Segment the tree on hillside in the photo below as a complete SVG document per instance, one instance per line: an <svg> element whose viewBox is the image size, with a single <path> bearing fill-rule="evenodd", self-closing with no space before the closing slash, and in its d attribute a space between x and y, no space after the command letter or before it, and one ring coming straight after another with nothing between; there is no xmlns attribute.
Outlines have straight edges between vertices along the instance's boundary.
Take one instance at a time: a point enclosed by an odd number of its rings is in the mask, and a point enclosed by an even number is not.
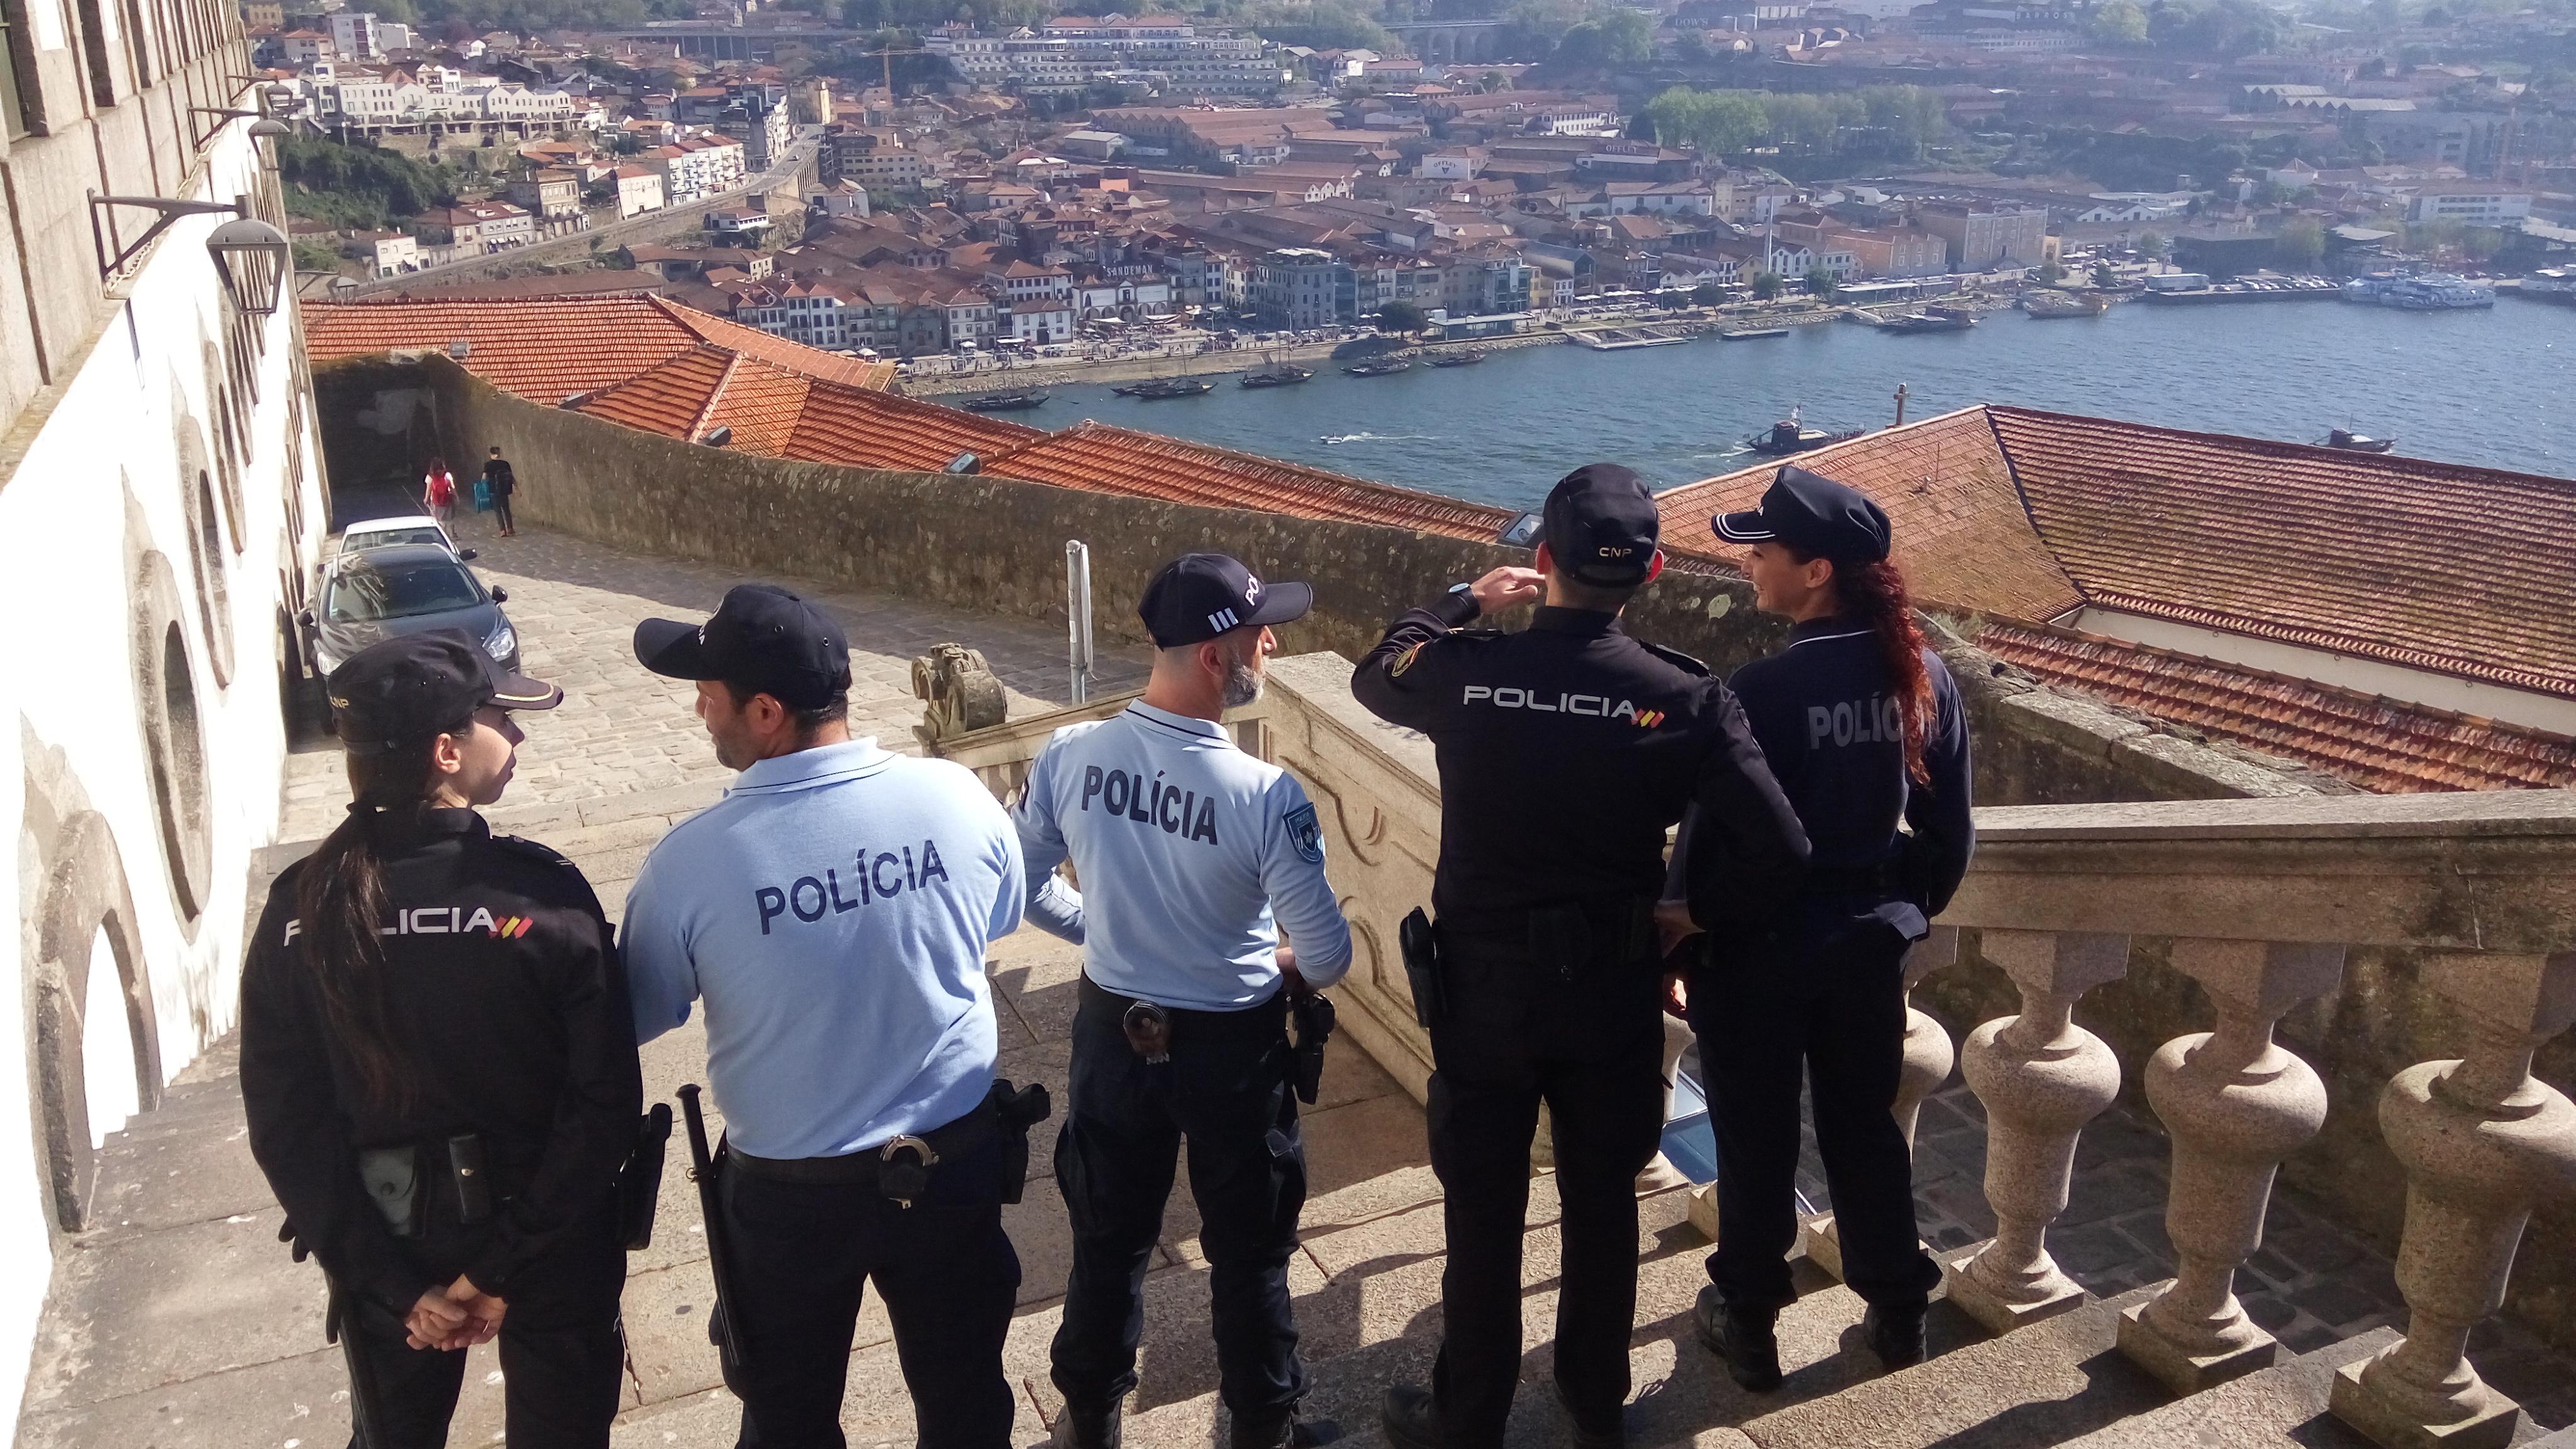
<svg viewBox="0 0 2576 1449"><path fill-rule="evenodd" d="M1691 302L1696 306L1711 307L1720 304L1723 300L1723 290L1715 283L1703 283L1693 289L1690 295Z"/></svg>
<svg viewBox="0 0 2576 1449"><path fill-rule="evenodd" d="M1568 29L1549 56L1549 64L1559 67L1594 68L1639 65L1653 58L1653 23L1637 11L1621 7L1605 11Z"/></svg>
<svg viewBox="0 0 2576 1449"><path fill-rule="evenodd" d="M2283 223L2275 238L2276 257L2283 266L2301 270L2313 268L2324 255L2324 230L2318 218L2300 214Z"/></svg>
<svg viewBox="0 0 2576 1449"><path fill-rule="evenodd" d="M1672 87L1653 97L1642 110L1658 143L1669 146L1690 145L1711 158L1737 154L1747 149L1765 137L1769 124L1762 104L1750 93L1739 91L1695 91L1687 87Z"/></svg>
<svg viewBox="0 0 2576 1449"><path fill-rule="evenodd" d="M1778 273L1766 270L1757 270L1750 281L1751 290L1756 300L1769 301L1780 295L1786 280Z"/></svg>
<svg viewBox="0 0 2576 1449"><path fill-rule="evenodd" d="M2147 12L2129 0L2109 0L2094 11L2090 21L2091 36L2099 44L2125 47L2142 46L2148 42L2149 26Z"/></svg>
<svg viewBox="0 0 2576 1449"><path fill-rule="evenodd" d="M1377 314L1376 323L1381 332L1406 334L1417 333L1428 324L1428 317L1420 307L1410 302L1394 301L1384 305Z"/></svg>

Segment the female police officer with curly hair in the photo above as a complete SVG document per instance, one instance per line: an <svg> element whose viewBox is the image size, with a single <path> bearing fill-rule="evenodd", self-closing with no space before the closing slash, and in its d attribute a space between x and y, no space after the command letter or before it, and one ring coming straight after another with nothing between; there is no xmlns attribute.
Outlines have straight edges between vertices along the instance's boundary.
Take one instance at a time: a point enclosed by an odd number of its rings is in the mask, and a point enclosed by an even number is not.
<svg viewBox="0 0 2576 1449"><path fill-rule="evenodd" d="M622 1352L617 1313L625 1266L615 1224L615 1176L634 1145L641 1086L625 983L597 900L576 867L544 847L491 833L477 810L501 797L522 737L509 712L554 707L561 690L504 671L462 634L432 633L388 640L352 656L327 681L354 798L339 828L275 882L244 967L241 1071L253 1152L287 1213L291 1235L319 1259L331 1286L331 1316L352 1373L353 1445L373 1449L443 1445L470 1346L498 1337L507 1383L507 1437L513 1446L605 1446L618 1399Z"/></svg>

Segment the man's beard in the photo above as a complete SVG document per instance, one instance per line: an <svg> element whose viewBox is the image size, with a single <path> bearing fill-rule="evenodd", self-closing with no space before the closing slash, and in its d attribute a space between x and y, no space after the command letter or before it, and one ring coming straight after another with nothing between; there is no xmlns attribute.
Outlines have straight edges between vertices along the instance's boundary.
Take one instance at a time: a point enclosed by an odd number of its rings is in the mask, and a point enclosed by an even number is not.
<svg viewBox="0 0 2576 1449"><path fill-rule="evenodd" d="M1264 686L1264 676L1245 661L1237 660L1232 662L1222 693L1223 706L1227 708L1238 708L1252 703L1260 697Z"/></svg>

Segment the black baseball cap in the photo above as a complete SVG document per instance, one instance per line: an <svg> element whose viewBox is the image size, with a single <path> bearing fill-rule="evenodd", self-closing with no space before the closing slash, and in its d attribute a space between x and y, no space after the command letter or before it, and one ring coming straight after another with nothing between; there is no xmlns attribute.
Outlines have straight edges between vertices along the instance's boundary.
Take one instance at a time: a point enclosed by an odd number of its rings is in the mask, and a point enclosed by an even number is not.
<svg viewBox="0 0 2576 1449"><path fill-rule="evenodd" d="M715 614L702 624L650 618L637 624L634 636L635 655L648 670L673 678L720 681L756 693L767 693L793 709L820 709L849 686L849 651L843 631L822 609L788 589L766 584L739 584L728 591Z"/></svg>
<svg viewBox="0 0 2576 1449"><path fill-rule="evenodd" d="M1782 465L1756 510L1719 514L1712 519L1712 528L1720 539L1743 544L1777 539L1809 554L1842 561L1868 563L1885 559L1891 551L1892 528L1886 512L1859 491L1796 465Z"/></svg>
<svg viewBox="0 0 2576 1449"><path fill-rule="evenodd" d="M1643 583L1650 575L1659 540L1660 514L1650 491L1634 471L1613 463L1592 463L1570 472L1554 486L1544 505L1540 541L1545 543L1557 568L1580 582L1606 587L1627 587Z"/></svg>
<svg viewBox="0 0 2576 1449"><path fill-rule="evenodd" d="M1138 613L1158 648L1173 648L1204 642L1237 628L1285 623L1306 615L1312 604L1312 590L1306 583L1288 582L1267 585L1238 560L1220 553L1191 553L1164 565L1147 585Z"/></svg>
<svg viewBox="0 0 2576 1449"><path fill-rule="evenodd" d="M561 703L562 691L556 686L503 669L479 643L460 631L435 630L392 637L361 649L329 674L326 685L337 735L352 754L376 754L462 729L482 706L494 705L513 710L549 710Z"/></svg>

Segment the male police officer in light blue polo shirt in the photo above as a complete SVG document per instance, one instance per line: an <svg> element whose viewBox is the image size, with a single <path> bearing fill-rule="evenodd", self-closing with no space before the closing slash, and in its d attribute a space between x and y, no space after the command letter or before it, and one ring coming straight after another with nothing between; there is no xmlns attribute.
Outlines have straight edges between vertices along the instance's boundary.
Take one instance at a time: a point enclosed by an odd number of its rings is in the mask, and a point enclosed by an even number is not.
<svg viewBox="0 0 2576 1449"><path fill-rule="evenodd" d="M1021 1274L999 1208L1018 1195L991 1092L998 1034L984 969L987 942L1017 928L1025 898L1018 843L1006 814L970 772L952 763L897 756L848 733L848 649L838 626L813 605L782 589L742 585L703 626L650 619L636 629L636 654L654 672L698 681L698 706L722 763L742 771L722 801L671 830L648 857L630 894L621 938L640 1042L685 1022L693 999L706 1000L710 1080L726 1121L720 1192L732 1297L724 1305L742 1348L730 1385L744 1402L741 1445L839 1448L844 1378L863 1287L872 1280L886 1301L924 1447L1007 1449L1015 1403L1000 1357Z"/></svg>
<svg viewBox="0 0 2576 1449"><path fill-rule="evenodd" d="M1054 1157L1076 1240L1062 1323L1052 1345L1052 1378L1067 1400L1058 1440L1080 1449L1110 1449L1119 1442L1122 1399L1136 1384L1142 1286L1184 1137L1209 1262L1221 1397L1231 1413L1235 1449L1277 1449L1290 1442L1304 1381L1285 1274L1306 1189L1285 1021L1291 997L1338 981L1350 964L1351 938L1326 875L1316 811L1292 776L1235 748L1219 717L1257 697L1274 639L1268 626L1303 616L1311 601L1305 584L1265 585L1232 557L1194 553L1165 566L1147 588L1140 612L1158 650L1143 698L1112 719L1060 729L1039 754L1015 814L1030 884L1029 920L1086 948L1070 1073L1070 1109ZM1051 874L1070 855L1083 890L1071 894Z"/></svg>

